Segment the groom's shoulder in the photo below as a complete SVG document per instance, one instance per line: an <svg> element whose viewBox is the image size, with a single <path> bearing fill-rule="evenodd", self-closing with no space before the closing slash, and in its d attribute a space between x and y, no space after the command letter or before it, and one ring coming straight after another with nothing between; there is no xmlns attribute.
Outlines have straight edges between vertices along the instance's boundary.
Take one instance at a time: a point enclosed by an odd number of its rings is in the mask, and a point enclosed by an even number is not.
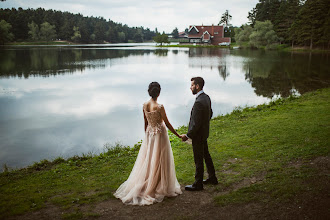
<svg viewBox="0 0 330 220"><path fill-rule="evenodd" d="M206 98L210 99L209 95L204 92L205 93L203 93L199 96L202 98Z"/></svg>

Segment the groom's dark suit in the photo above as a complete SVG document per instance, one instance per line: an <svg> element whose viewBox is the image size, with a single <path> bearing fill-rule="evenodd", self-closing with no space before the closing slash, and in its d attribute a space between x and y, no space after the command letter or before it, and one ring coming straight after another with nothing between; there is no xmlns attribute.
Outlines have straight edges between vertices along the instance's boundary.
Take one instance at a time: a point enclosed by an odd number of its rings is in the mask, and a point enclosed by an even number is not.
<svg viewBox="0 0 330 220"><path fill-rule="evenodd" d="M197 96L192 109L191 114L187 136L192 139L194 158L196 169L194 186L199 187L203 187L203 177L204 169L203 158L205 162L210 179L215 178L215 171L211 156L210 155L208 149L207 139L209 136L209 132L210 120L213 114L211 106L211 101L208 95L203 92Z"/></svg>

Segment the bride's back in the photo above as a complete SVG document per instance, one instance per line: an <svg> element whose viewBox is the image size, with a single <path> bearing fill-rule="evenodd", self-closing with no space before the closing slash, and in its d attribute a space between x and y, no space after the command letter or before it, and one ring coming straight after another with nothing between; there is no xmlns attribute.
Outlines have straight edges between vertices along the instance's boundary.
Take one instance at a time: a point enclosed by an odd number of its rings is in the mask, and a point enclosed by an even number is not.
<svg viewBox="0 0 330 220"><path fill-rule="evenodd" d="M144 103L143 107L147 121L148 121L148 127L150 126L154 128L157 127L161 126L163 120L161 115L161 111L162 105L155 102L149 102L151 101Z"/></svg>
<svg viewBox="0 0 330 220"><path fill-rule="evenodd" d="M152 112L157 110L158 109L159 109L160 104L156 103L158 102L153 102L149 101L145 103L144 102L144 107L146 112Z"/></svg>

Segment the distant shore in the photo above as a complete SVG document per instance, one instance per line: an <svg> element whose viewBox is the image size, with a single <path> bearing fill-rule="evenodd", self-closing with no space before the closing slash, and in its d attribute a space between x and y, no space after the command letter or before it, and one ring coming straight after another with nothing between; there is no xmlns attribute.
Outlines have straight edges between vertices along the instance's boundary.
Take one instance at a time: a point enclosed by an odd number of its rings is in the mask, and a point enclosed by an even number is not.
<svg viewBox="0 0 330 220"><path fill-rule="evenodd" d="M158 45L155 46L157 47L172 47L193 48L219 48L240 49L253 49L248 46L249 45L244 45L244 44L240 46L235 43L230 44L230 46L211 45L199 44L174 44L176 45L163 44L162 46ZM80 43L78 43L67 41L63 41L59 40L57 41L53 41L47 42L43 41L31 42L14 42L8 43L2 46L21 46L19 45L25 46L23 45L32 46L38 46L42 45L47 46L47 45L51 46L72 45L84 45ZM286 45L282 44L284 45L278 45L276 48L271 50L289 51L308 52L326 52L326 53L330 52L330 49L315 48L311 50L309 47L298 46L294 46L293 49L290 45ZM102 45L111 44L109 43L98 43L98 45ZM112 44L125 44L127 43L111 43ZM128 42L127 44L131 44L136 42ZM148 42L142 42L145 43L151 43L150 41ZM90 45L94 45L92 44L86 44L85 45ZM135 43L138 44L140 43ZM260 48L263 49L265 48Z"/></svg>

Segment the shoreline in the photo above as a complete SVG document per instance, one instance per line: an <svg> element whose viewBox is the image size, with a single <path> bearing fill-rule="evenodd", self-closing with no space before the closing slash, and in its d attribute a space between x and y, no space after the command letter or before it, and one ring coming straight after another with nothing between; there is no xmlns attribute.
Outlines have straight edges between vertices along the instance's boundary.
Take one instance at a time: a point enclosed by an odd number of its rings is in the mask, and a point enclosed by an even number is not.
<svg viewBox="0 0 330 220"><path fill-rule="evenodd" d="M326 53L330 53L330 49L320 49L322 48L309 49L309 47L299 46L294 46L293 48L289 45L279 45L275 48L271 49L261 48L252 48L246 45L240 46L236 43L232 43L230 46L210 45L203 45L195 44L197 45L189 44L183 44L165 45L159 46L161 45L157 45L156 42L152 42L148 41L149 42L142 42L142 44L145 43L155 43L155 47L158 48L176 47L181 48L221 48L226 49L224 48L233 49L237 49L260 50L265 50L291 52L305 52ZM42 42L44 41L38 42L30 42L26 41L28 42L16 42L8 43L1 46L85 46L94 45L105 46L109 44L112 45L123 45L127 44L129 47L129 44L140 44L138 43L131 42L125 43L96 43L84 44L67 41L62 41Z"/></svg>
<svg viewBox="0 0 330 220"><path fill-rule="evenodd" d="M118 200L112 194L129 175L136 159L141 143L137 143L134 147L122 147L118 145L98 155L89 155L75 156L67 159L57 158L52 161L43 160L23 169L0 173L0 219L43 219L47 216L57 216L53 218L87 219L97 217L104 219L110 216L119 218L132 217L146 218L151 216L164 217L170 212L172 216L179 219L185 216L194 219L204 215L204 209L199 209L207 201L207 207L211 207L213 214L225 213L223 215L236 214L233 218L245 216L248 209L248 216L258 216L262 219L271 219L296 217L307 218L326 215L328 208L328 199L325 195L328 189L330 158L329 140L328 135L330 131L330 88L326 88L304 94L298 97L294 96L284 99L278 99L265 104L252 107L238 108L228 114L215 117L211 120L210 133L208 143L219 182L218 186L207 186L203 192L190 193L186 192L176 198L167 198L159 205L155 204L149 207L127 207ZM169 133L176 169L177 178L182 187L192 182L194 178L194 163L191 146L181 142L175 135ZM179 133L185 133L188 127L182 126L177 129ZM197 210L191 213L191 205Z"/></svg>
<svg viewBox="0 0 330 220"><path fill-rule="evenodd" d="M42 159L38 162L34 162L29 165L23 167L15 168L8 166L6 163L2 164L2 169L0 173L13 172L32 168L33 169L38 169L46 166L68 161L78 159L83 159L100 156L102 154L107 153L113 151L118 151L118 149L124 149L124 151L128 149L139 149L141 145L142 140L132 146L127 145L123 145L119 143L116 143L112 145L104 147L103 152L101 153L91 153L93 152L83 153L79 154L68 157L62 156L55 157L55 159ZM290 100L299 99L302 95L298 96L294 95L286 98L278 98L269 102L270 103L265 103L255 106L244 106L246 107L239 106L234 109L230 112L224 115L219 115L212 118L211 121L216 119L220 117L230 117L231 115L239 113L245 111L255 111L268 106L274 105L274 103L281 103L286 100ZM175 129L178 130L187 128L187 125L182 125ZM173 135L168 129L169 136ZM319 89L313 92L316 92L320 90L325 90L323 89ZM313 93L312 91L308 93Z"/></svg>

